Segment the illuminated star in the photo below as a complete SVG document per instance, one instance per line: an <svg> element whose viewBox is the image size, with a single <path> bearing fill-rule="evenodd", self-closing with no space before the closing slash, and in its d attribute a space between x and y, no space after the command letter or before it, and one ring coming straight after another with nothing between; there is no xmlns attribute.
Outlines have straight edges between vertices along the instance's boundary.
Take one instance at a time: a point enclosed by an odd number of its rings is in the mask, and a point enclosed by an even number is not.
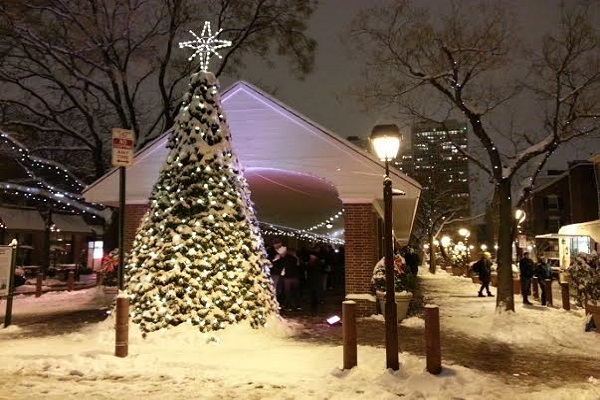
<svg viewBox="0 0 600 400"><path fill-rule="evenodd" d="M188 31L196 38L193 40L178 43L180 48L189 47L196 50L188 59L190 61L198 55L200 56L200 67L202 71L207 71L210 58L213 54L222 59L222 56L215 50L222 48L231 46L232 42L228 40L219 40L215 38L222 32L222 28L213 35L211 32L210 22L206 20L202 31L200 37L195 34L192 30Z"/></svg>

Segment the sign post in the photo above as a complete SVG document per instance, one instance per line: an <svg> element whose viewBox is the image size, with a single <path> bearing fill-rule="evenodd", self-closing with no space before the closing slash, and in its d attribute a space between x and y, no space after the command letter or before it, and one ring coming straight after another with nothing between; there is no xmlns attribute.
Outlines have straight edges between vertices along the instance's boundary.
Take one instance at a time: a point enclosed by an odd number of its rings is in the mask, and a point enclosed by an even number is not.
<svg viewBox="0 0 600 400"><path fill-rule="evenodd" d="M119 168L119 217L118 238L119 254L118 277L118 284L119 290L123 290L124 284L123 273L124 275L124 227L125 205L126 172L125 167L132 165L133 161L133 146L134 140L133 131L119 128L112 128L112 165Z"/></svg>
<svg viewBox="0 0 600 400"><path fill-rule="evenodd" d="M134 138L133 131L116 128L112 128L112 165L119 168L119 216L118 239L119 253L118 276L118 286L120 292L124 289L124 235L125 213L126 167L133 164L133 150ZM128 345L128 332L127 323L129 316L128 298L122 298L120 293L117 299L116 318L117 318L115 355L119 357L126 357Z"/></svg>
<svg viewBox="0 0 600 400"><path fill-rule="evenodd" d="M0 246L0 297L6 296L7 298L6 309L4 323L5 328L11 324L12 320L12 309L14 285L14 277L16 261L16 247L8 246Z"/></svg>

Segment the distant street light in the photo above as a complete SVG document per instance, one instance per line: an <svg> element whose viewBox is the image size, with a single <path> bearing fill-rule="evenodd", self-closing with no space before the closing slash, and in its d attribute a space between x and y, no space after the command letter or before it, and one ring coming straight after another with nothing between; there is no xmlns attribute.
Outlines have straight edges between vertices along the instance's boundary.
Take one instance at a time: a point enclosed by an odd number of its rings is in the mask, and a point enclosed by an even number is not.
<svg viewBox="0 0 600 400"><path fill-rule="evenodd" d="M384 210L384 248L386 287L385 308L385 317L386 365L393 370L399 370L398 345L398 331L397 310L395 300L393 245L392 212L392 182L389 176L389 161L392 161L397 155L402 137L397 126L393 123L388 125L377 125L373 127L370 137L371 142L375 152L379 159L385 163L385 174L383 184Z"/></svg>
<svg viewBox="0 0 600 400"><path fill-rule="evenodd" d="M448 247L449 243L450 245L451 240L449 236L443 236L440 242L443 247Z"/></svg>
<svg viewBox="0 0 600 400"><path fill-rule="evenodd" d="M515 212L515 220L516 220L518 225L522 224L525 221L526 217L526 212L520 209L516 209Z"/></svg>
<svg viewBox="0 0 600 400"><path fill-rule="evenodd" d="M466 228L462 228L458 230L459 235L464 236L466 249L467 260L470 261L470 247L468 244L468 239L470 235L471 232L467 229Z"/></svg>
<svg viewBox="0 0 600 400"><path fill-rule="evenodd" d="M518 261L521 257L523 251L521 247L519 238L522 232L521 229L521 224L525 221L526 217L526 212L521 209L515 209L515 220L516 226L515 231L515 235L519 235L515 239L514 246L516 251L517 259Z"/></svg>

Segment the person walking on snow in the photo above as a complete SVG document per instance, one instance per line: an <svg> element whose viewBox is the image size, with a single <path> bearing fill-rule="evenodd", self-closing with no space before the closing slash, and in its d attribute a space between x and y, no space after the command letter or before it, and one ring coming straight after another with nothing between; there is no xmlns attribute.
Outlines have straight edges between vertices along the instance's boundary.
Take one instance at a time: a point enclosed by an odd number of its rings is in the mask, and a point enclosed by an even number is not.
<svg viewBox="0 0 600 400"><path fill-rule="evenodd" d="M478 275L481 282L481 286L478 292L478 297L485 297L483 293L485 288L488 297L494 297L489 288L491 276L491 254L488 252L484 252L479 260L473 265L473 269Z"/></svg>

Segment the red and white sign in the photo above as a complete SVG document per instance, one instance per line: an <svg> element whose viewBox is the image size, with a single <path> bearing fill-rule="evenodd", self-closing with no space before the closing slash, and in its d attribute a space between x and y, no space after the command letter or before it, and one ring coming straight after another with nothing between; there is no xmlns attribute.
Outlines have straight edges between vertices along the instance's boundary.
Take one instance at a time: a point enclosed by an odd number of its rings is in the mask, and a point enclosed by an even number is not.
<svg viewBox="0 0 600 400"><path fill-rule="evenodd" d="M117 128L112 128L112 165L116 167L124 167L132 165L133 161L134 139L133 131Z"/></svg>

